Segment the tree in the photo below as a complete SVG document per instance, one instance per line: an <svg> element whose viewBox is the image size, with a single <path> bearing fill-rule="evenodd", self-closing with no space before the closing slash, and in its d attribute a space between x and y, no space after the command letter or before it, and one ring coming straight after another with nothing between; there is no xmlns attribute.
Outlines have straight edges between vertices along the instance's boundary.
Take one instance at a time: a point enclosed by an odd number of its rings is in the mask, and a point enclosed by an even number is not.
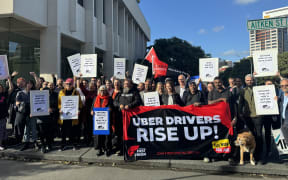
<svg viewBox="0 0 288 180"><path fill-rule="evenodd" d="M238 62L234 63L234 65L229 77L233 77L235 78L237 77L242 79L243 81L245 77L245 75L250 74L251 74L251 62L253 67L252 58L253 57L247 57L249 58L244 58L242 59ZM253 70L252 68L252 72L253 74Z"/></svg>
<svg viewBox="0 0 288 180"><path fill-rule="evenodd" d="M153 46L160 60L168 64L168 67L183 71L191 75L198 75L199 73L199 58L203 58L206 57L204 50L200 47L193 46L188 42L184 40L174 37L172 38L168 39L159 39L155 40L155 42Z"/></svg>
<svg viewBox="0 0 288 180"><path fill-rule="evenodd" d="M278 55L278 66L280 74L284 77L287 77L288 73L288 52L285 52Z"/></svg>

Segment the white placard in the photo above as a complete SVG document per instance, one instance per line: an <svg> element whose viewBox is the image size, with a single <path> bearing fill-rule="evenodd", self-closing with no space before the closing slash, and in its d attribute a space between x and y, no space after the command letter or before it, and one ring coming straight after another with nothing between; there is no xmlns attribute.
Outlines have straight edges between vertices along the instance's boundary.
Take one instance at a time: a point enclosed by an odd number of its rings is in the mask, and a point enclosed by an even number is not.
<svg viewBox="0 0 288 180"><path fill-rule="evenodd" d="M63 113L61 114L61 118L62 120L69 119L78 119L78 111L79 101L79 97L77 96L62 96L61 99L61 110Z"/></svg>
<svg viewBox="0 0 288 180"><path fill-rule="evenodd" d="M219 59L217 58L200 58L199 61L199 70L201 81L206 82L211 82L213 81L215 77L219 76Z"/></svg>
<svg viewBox="0 0 288 180"><path fill-rule="evenodd" d="M107 131L109 126L108 125L108 115L109 111L94 111L94 131L99 131L99 130L103 131Z"/></svg>
<svg viewBox="0 0 288 180"><path fill-rule="evenodd" d="M144 105L147 106L160 106L160 101L158 92L146 92L148 93L144 93Z"/></svg>
<svg viewBox="0 0 288 180"><path fill-rule="evenodd" d="M148 70L148 68L149 67L138 64L135 64L134 67L132 78L132 81L136 84L143 83L145 82Z"/></svg>
<svg viewBox="0 0 288 180"><path fill-rule="evenodd" d="M78 54L77 54L67 57L69 64L74 76L79 77L81 72L81 57L79 52Z"/></svg>
<svg viewBox="0 0 288 180"><path fill-rule="evenodd" d="M33 90L31 91L30 92L30 102L31 114L33 117L36 116L46 116L50 114L49 111L49 90L43 90L41 91L37 90Z"/></svg>
<svg viewBox="0 0 288 180"><path fill-rule="evenodd" d="M114 58L114 76L119 79L125 79L126 65L126 59L124 58Z"/></svg>
<svg viewBox="0 0 288 180"><path fill-rule="evenodd" d="M97 54L84 54L82 55L81 56L81 69L82 77L96 77L97 75Z"/></svg>
<svg viewBox="0 0 288 180"><path fill-rule="evenodd" d="M276 49L271 50L257 51L253 52L253 58L254 70L257 74L254 76L259 77L270 76L274 76L277 74L278 70L278 50Z"/></svg>
<svg viewBox="0 0 288 180"><path fill-rule="evenodd" d="M9 76L9 71L8 64L7 55L0 55L0 80L7 79Z"/></svg>
<svg viewBox="0 0 288 180"><path fill-rule="evenodd" d="M256 115L278 115L279 113L277 99L275 99L276 95L275 90L275 86L273 85L266 85L262 86L254 86L253 89L253 93L256 110Z"/></svg>
<svg viewBox="0 0 288 180"><path fill-rule="evenodd" d="M288 153L288 146L286 144L283 134L281 129L275 129L277 130L272 130L272 132L275 142L277 149L279 153L279 155L287 155Z"/></svg>

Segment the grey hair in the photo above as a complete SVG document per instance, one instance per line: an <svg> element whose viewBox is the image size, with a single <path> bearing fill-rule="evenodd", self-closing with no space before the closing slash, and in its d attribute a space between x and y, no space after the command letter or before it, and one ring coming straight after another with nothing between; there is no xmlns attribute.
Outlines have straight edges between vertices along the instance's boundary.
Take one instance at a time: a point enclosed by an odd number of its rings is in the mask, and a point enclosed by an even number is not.
<svg viewBox="0 0 288 180"><path fill-rule="evenodd" d="M283 81L288 81L288 79L286 78L282 78L284 79L281 79L280 83Z"/></svg>
<svg viewBox="0 0 288 180"><path fill-rule="evenodd" d="M245 81L246 79L246 78L251 77L253 80L254 78L255 77L251 74L248 74L245 76Z"/></svg>
<svg viewBox="0 0 288 180"><path fill-rule="evenodd" d="M101 85L98 90L98 94L100 94L100 91L103 90L107 92L107 89L105 85Z"/></svg>

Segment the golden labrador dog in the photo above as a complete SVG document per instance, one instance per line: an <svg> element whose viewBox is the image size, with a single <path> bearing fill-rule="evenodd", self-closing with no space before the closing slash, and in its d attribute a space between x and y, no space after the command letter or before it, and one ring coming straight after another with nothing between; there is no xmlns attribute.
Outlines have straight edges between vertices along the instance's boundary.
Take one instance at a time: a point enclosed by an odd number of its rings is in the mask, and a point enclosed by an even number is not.
<svg viewBox="0 0 288 180"><path fill-rule="evenodd" d="M244 152L249 152L250 154L250 161L251 165L255 165L255 163L253 155L254 152L256 147L256 142L254 137L252 133L250 132L243 132L238 134L237 139L235 142L236 147L237 146L240 146L240 165L244 165Z"/></svg>

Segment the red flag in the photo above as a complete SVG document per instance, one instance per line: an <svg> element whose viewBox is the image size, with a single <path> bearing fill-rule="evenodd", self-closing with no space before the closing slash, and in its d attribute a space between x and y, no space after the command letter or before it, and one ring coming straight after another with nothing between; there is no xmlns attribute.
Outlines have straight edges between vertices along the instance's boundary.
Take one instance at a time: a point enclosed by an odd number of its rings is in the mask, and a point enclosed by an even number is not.
<svg viewBox="0 0 288 180"><path fill-rule="evenodd" d="M152 63L153 69L154 78L156 78L162 76L166 76L167 71L168 67L168 64L165 63L160 60L159 59L153 47L152 47L148 53L145 58L147 60L151 63Z"/></svg>
<svg viewBox="0 0 288 180"><path fill-rule="evenodd" d="M148 60L151 64L153 60L156 61L154 60L159 60L159 59L153 47L152 47L148 53L145 58L147 60Z"/></svg>
<svg viewBox="0 0 288 180"><path fill-rule="evenodd" d="M167 71L168 67L168 64L165 63L159 60L155 61L154 59L153 66L153 70L154 78L156 78L162 76L166 76Z"/></svg>

